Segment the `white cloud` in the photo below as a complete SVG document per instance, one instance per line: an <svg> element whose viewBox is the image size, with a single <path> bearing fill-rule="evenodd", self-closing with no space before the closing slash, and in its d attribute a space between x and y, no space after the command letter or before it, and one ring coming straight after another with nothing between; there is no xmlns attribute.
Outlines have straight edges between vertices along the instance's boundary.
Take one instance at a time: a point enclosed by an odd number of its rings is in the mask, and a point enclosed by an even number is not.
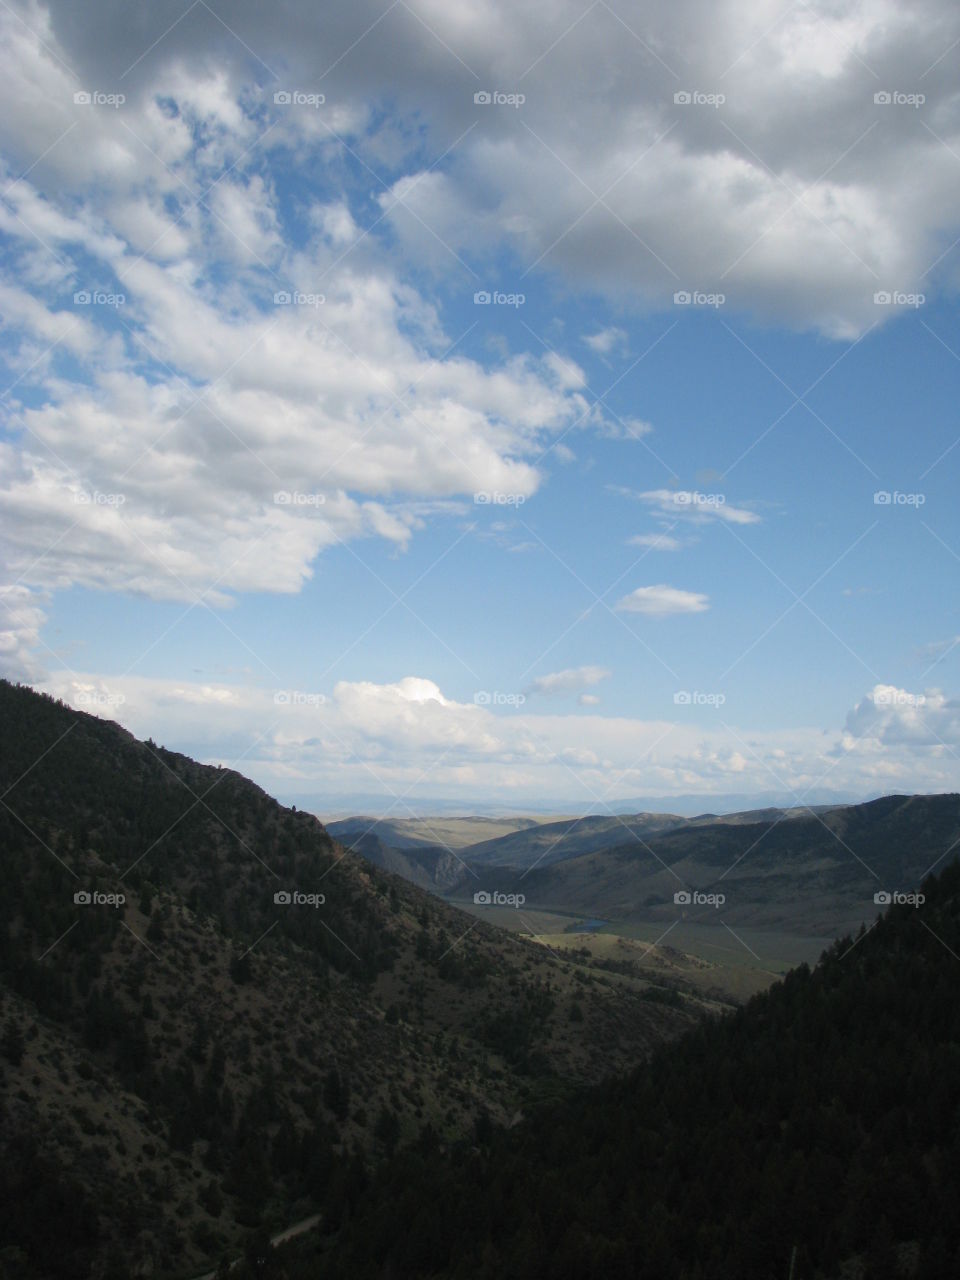
<svg viewBox="0 0 960 1280"><path fill-rule="evenodd" d="M568 715L533 714L528 706L501 711L450 698L428 677L406 677L395 682L341 681L331 689L277 690L203 680L195 682L79 673L48 678L41 687L75 707L116 718L133 732L208 761L234 765L274 793L330 795L359 791L382 794L388 804L412 787L407 801L398 800L397 813L420 795L456 797L464 802L507 793L530 800L584 804L596 811L621 798L705 792L721 796L726 792L792 791L799 802L808 788L842 790L864 795L880 790L955 791L955 755L927 732L916 733L908 716L881 709L885 730L876 719L876 688L858 705L843 731L815 727L769 728L760 732L715 724L698 725L670 710L670 716L627 717L579 711ZM955 748L960 742L958 703L929 695L937 733ZM854 731L868 727L872 734L856 738ZM888 732L899 721L908 731ZM869 715L869 726L854 720Z"/></svg>
<svg viewBox="0 0 960 1280"><path fill-rule="evenodd" d="M625 330L615 326L610 326L590 335L584 335L583 342L598 355L606 356L616 351L626 351L628 339Z"/></svg>
<svg viewBox="0 0 960 1280"><path fill-rule="evenodd" d="M670 306L677 289L721 290L730 307L837 336L853 337L875 321L874 290L949 285L948 264L924 277L957 229L957 115L952 50L960 33L960 14L944 0L921 0L908 10L887 0L846 0L786 10L725 0L675 10L646 1L630 20L642 43L602 6L588 15L572 0L524 11L501 0L384 12L369 0L319 14L302 0L285 5L282 22L250 0L231 5L230 32L201 6L178 24L161 6L147 21L134 9L103 0L77 11L67 0L25 7L27 25L6 14L7 53L0 82L0 125L23 172L71 122L73 89L117 86L118 68L126 68L125 134L116 112L86 110L81 129L46 157L37 172L70 175L75 182L126 180L136 167L161 188L182 193L178 166L188 154L210 181L269 128L260 150L289 149L299 162L318 146L333 154L347 138L404 251L460 271L454 255L506 247L524 270L532 263L594 293L601 290L631 306ZM251 72L251 50L293 87L317 90L322 75L326 106L276 109ZM527 95L522 110L476 108L475 84L519 86ZM927 99L919 111L876 106L877 88L921 90ZM674 103L677 90L724 94L719 107ZM175 116L153 100L158 84L178 102ZM429 167L456 142L442 166ZM76 81L64 65L84 68Z"/></svg>
<svg viewBox="0 0 960 1280"><path fill-rule="evenodd" d="M620 599L615 607L618 611L638 613L654 617L664 617L676 614L686 614L703 612L709 608L709 597L704 594L689 591L662 584L640 587Z"/></svg>
<svg viewBox="0 0 960 1280"><path fill-rule="evenodd" d="M9 679L32 680L41 677L43 666L37 656L40 632L45 617L42 605L36 594L20 584L0 585L0 667Z"/></svg>
<svg viewBox="0 0 960 1280"><path fill-rule="evenodd" d="M567 693L594 686L611 676L612 672L607 668L594 665L586 665L580 667L567 669L535 678L529 687L530 692L547 695Z"/></svg>
<svg viewBox="0 0 960 1280"><path fill-rule="evenodd" d="M857 750L861 738L884 747L908 746L919 749L929 749L938 754L960 747L960 700L947 698L940 689L915 692L892 685L877 684L846 717L844 744L851 750Z"/></svg>
<svg viewBox="0 0 960 1280"><path fill-rule="evenodd" d="M29 118L43 162L8 187L0 223L17 246L1 294L8 365L22 378L4 405L15 445L0 445L0 568L32 590L81 586L227 604L233 591L299 591L322 550L345 540L379 536L401 549L444 502L481 490L533 495L541 479L536 462L548 440L585 415L582 370L559 355L514 356L489 367L454 352L434 307L412 288L368 236L360 254L336 261L358 231L342 200L313 206L304 239L287 240L273 178L252 169L264 123L243 101L242 86L225 65L212 72L169 61L118 110L72 104L78 81L7 13L2 16L18 54L0 80L0 101L28 100L35 81L42 127ZM288 144L304 137L306 115L291 113L274 123ZM113 304L75 304L78 289L110 296ZM274 294L285 289L308 300L275 306ZM57 38L38 17L33 26L54 50ZM25 141L7 128L0 117L0 136L10 147ZM37 270L40 250L59 270Z"/></svg>
<svg viewBox="0 0 960 1280"><path fill-rule="evenodd" d="M682 548L683 542L679 539L666 533L652 534L636 535L628 539L628 545L643 547L653 550L670 551L676 551Z"/></svg>
<svg viewBox="0 0 960 1280"><path fill-rule="evenodd" d="M718 521L739 525L760 523L760 517L750 510L729 505L723 493L703 492L696 490L681 490L659 489L636 493L621 489L620 491L655 509L665 517L701 524Z"/></svg>

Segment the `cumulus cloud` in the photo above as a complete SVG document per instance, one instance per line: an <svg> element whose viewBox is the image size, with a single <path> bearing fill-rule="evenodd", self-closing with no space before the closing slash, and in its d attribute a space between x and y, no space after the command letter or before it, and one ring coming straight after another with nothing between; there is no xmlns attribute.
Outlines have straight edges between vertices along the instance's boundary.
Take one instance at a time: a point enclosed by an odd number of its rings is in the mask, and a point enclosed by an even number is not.
<svg viewBox="0 0 960 1280"><path fill-rule="evenodd" d="M379 537L401 550L444 503L481 490L532 496L541 481L537 462L547 441L588 415L581 369L555 353L516 355L488 365L456 353L434 306L406 280L384 245L358 225L343 194L324 198L325 170L318 168L320 194L304 211L285 203L277 176L293 148L330 160L339 132L362 129L366 113L341 101L318 124L316 110L278 108L216 42L204 54L165 44L124 82L119 106L98 102L120 88L66 13L36 7L25 24L7 9L0 19L9 40L0 86L0 138L9 155L33 152L25 174L8 160L0 224L13 246L0 289L4 357L14 379L3 406L8 440L0 445L0 568L23 588L3 651L8 671L25 671L23 649L42 622L35 593L74 586L225 605L241 591L299 592L322 551L348 540ZM89 17L117 38L106 6Z"/></svg>
<svg viewBox="0 0 960 1280"><path fill-rule="evenodd" d="M945 0L922 0L907 10L886 0L824 0L790 9L728 0L673 9L644 2L627 20L603 5L586 14L573 0L526 12L501 0L385 11L368 0L334 10L289 0L279 21L252 0L232 4L228 29L202 4L185 13L170 0L159 0L146 16L117 0L100 0L79 12L66 0L23 6L27 26L8 17L8 50L0 106L25 168L57 138L67 89L123 86L135 136L126 135L102 112L44 162L46 168L109 180L148 163L157 187L176 190L181 159L200 145L204 171L214 175L237 137L236 154L271 128L262 148L287 148L299 155L347 137L404 252L420 255L431 269L505 246L519 263L635 305L670 306L677 290L722 293L730 307L843 338L859 334L876 321L875 290L949 287L949 266L939 259L956 234L958 121L954 59L960 16ZM272 92L279 88L326 94L323 110L295 104L273 111ZM526 95L521 109L474 104L478 84ZM899 109L873 100L877 91L923 93L918 109ZM160 83L173 86L176 111L152 96ZM39 40L57 56L38 58Z"/></svg>
<svg viewBox="0 0 960 1280"><path fill-rule="evenodd" d="M709 597L705 594L693 592L663 584L639 587L619 600L615 606L618 611L642 614L648 616L660 618L676 614L687 614L705 612L709 607Z"/></svg>
<svg viewBox="0 0 960 1280"><path fill-rule="evenodd" d="M807 789L845 790L862 796L883 790L944 791L955 789L955 756L928 736L914 740L912 732L855 737L853 732L869 727L856 717L892 714L884 702L887 686L872 690L837 731L800 727L751 731L713 721L694 723L664 696L670 715L606 716L591 710L590 694L581 695L582 710L570 715L536 714L528 707L498 709L452 698L427 676L407 677L392 682L342 681L329 688L275 690L246 685L81 673L49 678L40 686L77 708L119 720L133 732L215 763L233 764L275 794L377 793L401 811L420 796L446 796L464 801L509 795L538 802L578 802L599 811L615 800L646 795L792 790L799 803ZM956 705L944 700L934 707L937 731L954 744L960 742Z"/></svg>
<svg viewBox="0 0 960 1280"><path fill-rule="evenodd" d="M960 700L948 698L938 688L916 693L893 685L878 684L847 714L845 744L853 749L858 739L867 739L886 747L910 746L914 748L929 749L936 753L951 752L960 745Z"/></svg>

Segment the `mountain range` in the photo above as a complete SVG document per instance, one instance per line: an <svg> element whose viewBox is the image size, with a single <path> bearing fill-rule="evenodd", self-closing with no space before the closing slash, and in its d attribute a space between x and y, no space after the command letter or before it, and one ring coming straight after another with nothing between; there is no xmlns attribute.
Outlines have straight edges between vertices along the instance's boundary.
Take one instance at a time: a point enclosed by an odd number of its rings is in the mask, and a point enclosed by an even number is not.
<svg viewBox="0 0 960 1280"><path fill-rule="evenodd" d="M481 886L509 894L523 893L529 910L553 911L616 922L671 923L679 918L707 924L717 922L819 938L835 936L874 916L876 895L909 890L960 846L960 794L933 796L889 796L858 805L775 808L689 818L674 814L598 815L534 825L456 848L429 842L421 824L419 841L408 836L403 846L386 842L404 837L402 824L349 820L335 824L341 838L374 861L454 901L466 901Z"/></svg>

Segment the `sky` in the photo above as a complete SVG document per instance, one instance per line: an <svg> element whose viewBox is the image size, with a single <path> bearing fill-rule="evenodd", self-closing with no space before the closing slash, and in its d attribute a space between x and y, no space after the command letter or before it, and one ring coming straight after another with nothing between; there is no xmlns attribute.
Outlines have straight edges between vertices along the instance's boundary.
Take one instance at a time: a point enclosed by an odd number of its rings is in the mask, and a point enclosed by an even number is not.
<svg viewBox="0 0 960 1280"><path fill-rule="evenodd" d="M960 454L960 10L944 1L634 3L305 3L12 3L0 10L0 671L176 750L239 769L273 794L334 814L362 796L365 808L404 817L434 805L600 811L636 797L781 795L794 801L956 790L960 760L960 511L955 494Z"/></svg>

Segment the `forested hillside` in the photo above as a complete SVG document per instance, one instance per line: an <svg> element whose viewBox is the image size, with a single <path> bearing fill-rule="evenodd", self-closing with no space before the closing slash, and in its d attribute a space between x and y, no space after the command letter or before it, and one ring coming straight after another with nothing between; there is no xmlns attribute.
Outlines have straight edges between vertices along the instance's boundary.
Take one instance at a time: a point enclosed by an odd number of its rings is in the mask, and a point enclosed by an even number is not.
<svg viewBox="0 0 960 1280"><path fill-rule="evenodd" d="M453 1160L426 1145L404 1153L358 1193L341 1220L326 1222L326 1234L281 1249L262 1274L359 1280L429 1277L433 1280L750 1280L947 1279L960 1273L960 1000L960 868L955 864L925 885L926 904L893 906L868 932L838 940L812 971L804 965L732 1016L703 1025L623 1079L545 1112L513 1132L491 1134Z"/></svg>
<svg viewBox="0 0 960 1280"><path fill-rule="evenodd" d="M333 1221L373 1166L400 1145L428 1136L443 1147L484 1126L502 1125L575 1087L626 1069L703 1015L707 1004L597 969L476 921L336 846L314 817L283 808L236 772L204 766L21 687L0 682L0 866L0 1050L2 1057L0 1275L67 1278L180 1274L238 1252L249 1232L274 1231L320 1207Z"/></svg>

